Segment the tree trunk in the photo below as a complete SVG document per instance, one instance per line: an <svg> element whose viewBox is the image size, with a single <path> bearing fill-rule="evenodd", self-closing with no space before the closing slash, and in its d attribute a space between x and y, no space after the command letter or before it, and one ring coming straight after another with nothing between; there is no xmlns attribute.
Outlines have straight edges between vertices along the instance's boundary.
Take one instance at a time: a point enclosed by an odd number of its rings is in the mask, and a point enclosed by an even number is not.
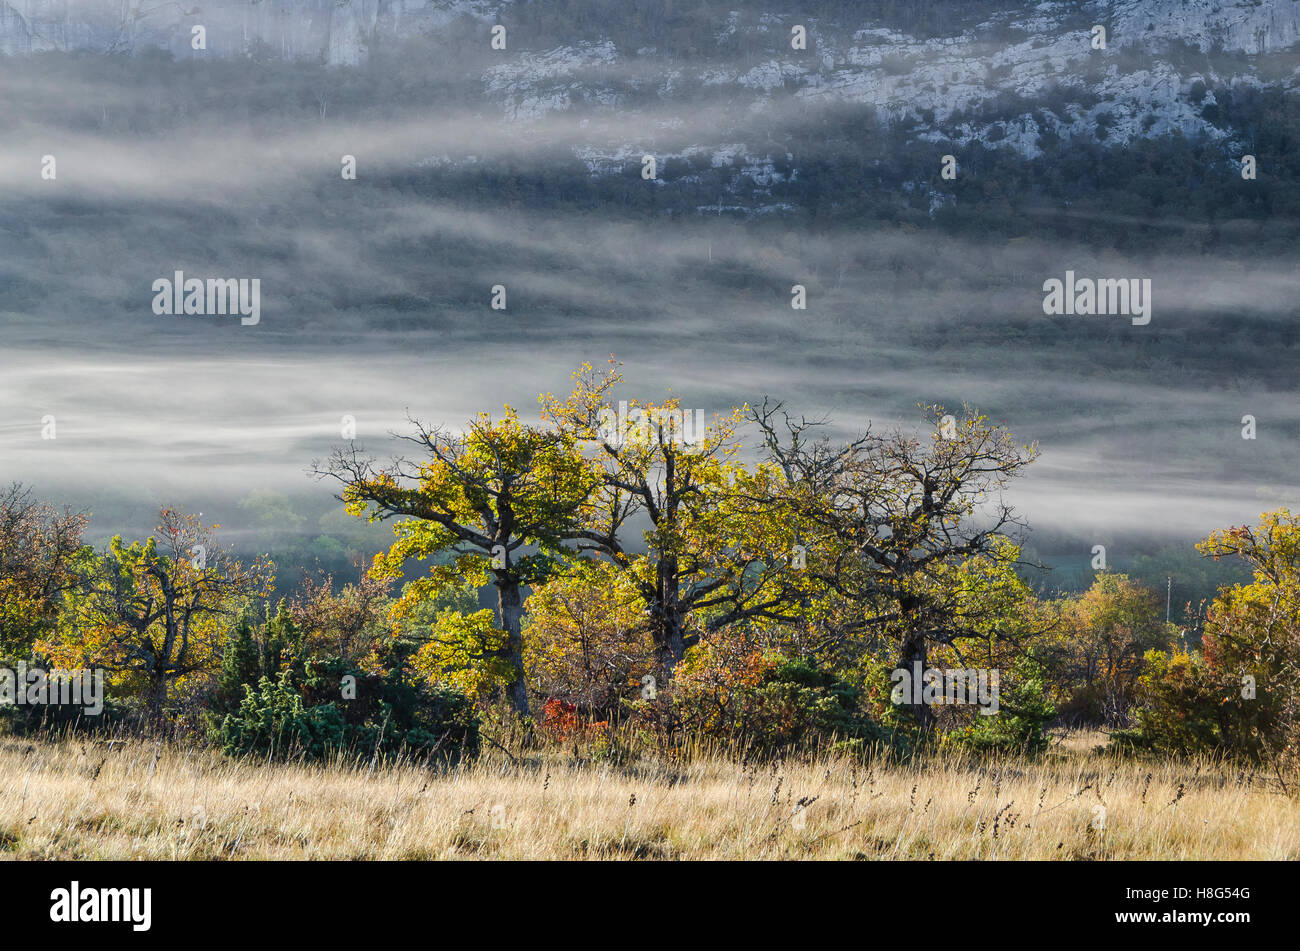
<svg viewBox="0 0 1300 951"><path fill-rule="evenodd" d="M664 682L671 682L677 664L684 657L685 647L685 638L682 620L669 614L660 614L654 618L653 641L656 662L662 671Z"/></svg>
<svg viewBox="0 0 1300 951"><path fill-rule="evenodd" d="M164 710L168 694L168 684L166 674L150 672L150 685L147 700L147 706L151 724L154 730L161 731L164 725Z"/></svg>
<svg viewBox="0 0 1300 951"><path fill-rule="evenodd" d="M522 634L521 630L523 609L519 581L507 578L498 581L499 611L503 628L507 635L507 659L516 674L508 688L508 692L512 708L521 715L526 717L530 715L525 671L523 659Z"/></svg>
<svg viewBox="0 0 1300 951"><path fill-rule="evenodd" d="M899 660L899 667L907 672L913 688L903 698L902 704L922 731L929 731L933 726L933 712L923 700L925 683L922 678L927 668L927 639L925 631L916 631L905 634L901 646Z"/></svg>
<svg viewBox="0 0 1300 951"><path fill-rule="evenodd" d="M664 556L657 565L657 603L651 606L652 629L651 634L657 664L662 671L665 684L670 682L678 662L683 658L685 650L685 619L680 605L676 558Z"/></svg>

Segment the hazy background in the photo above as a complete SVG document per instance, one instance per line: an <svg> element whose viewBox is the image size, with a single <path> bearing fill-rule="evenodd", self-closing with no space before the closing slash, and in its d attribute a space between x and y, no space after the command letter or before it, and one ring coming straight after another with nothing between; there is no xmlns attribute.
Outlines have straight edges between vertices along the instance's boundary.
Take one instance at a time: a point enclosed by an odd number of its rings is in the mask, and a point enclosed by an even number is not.
<svg viewBox="0 0 1300 951"><path fill-rule="evenodd" d="M1221 134L1161 127L1122 143L1096 132L1064 139L1042 120L1030 154L1001 146L984 131L1040 109L1074 122L1117 66L1063 67L1059 82L1017 89L1017 69L982 75L991 100L949 117L906 115L854 97L808 95L809 82L705 82L710 70L753 71L754 53L719 42L674 49L670 25L610 40L618 55L551 46L567 15L533 10L502 55L487 52L486 21L463 17L434 34L400 40L348 68L254 56L204 59L55 52L0 58L0 476L95 511L95 533L148 530L160 500L201 512L247 545L270 544L283 532L363 550L374 536L349 521L304 470L339 441L340 416L353 414L362 446L386 456L407 414L449 426L508 403L535 417L538 392L565 390L577 365L618 356L632 397L675 395L710 414L772 394L800 414L830 416L840 431L919 421L916 403L972 404L1043 453L1010 498L1032 523L1035 549L1065 564L1105 542L1116 565L1297 500L1300 417L1297 386L1295 51L1201 53L1168 101L1211 119ZM261 278L261 325L244 328L235 317L155 317L151 283L178 270L190 277ZM1153 319L1044 316L1042 282L1072 269L1080 276L1150 278L1154 289ZM1260 154L1260 181L1242 182L1233 161L1247 146ZM938 178L939 156L958 154L959 181ZM1001 40L990 34L964 54L997 57ZM641 180L641 154L659 156L659 182ZM491 285L507 286L508 310L489 308ZM807 286L808 310L790 309L790 286ZM341 155L357 157L358 181L339 177ZM56 155L58 180L40 180L42 155ZM1242 415L1258 418L1258 439L1241 439ZM57 417L57 440L40 438L45 414ZM1266 84L1222 77L1271 70ZM789 27L768 44L779 62ZM599 44L600 18L582 24Z"/></svg>

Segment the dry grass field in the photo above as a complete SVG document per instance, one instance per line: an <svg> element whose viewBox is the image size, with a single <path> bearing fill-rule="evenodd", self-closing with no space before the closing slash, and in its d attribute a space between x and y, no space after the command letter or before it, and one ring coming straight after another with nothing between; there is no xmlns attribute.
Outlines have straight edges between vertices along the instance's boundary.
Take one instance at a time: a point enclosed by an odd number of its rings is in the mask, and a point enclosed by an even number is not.
<svg viewBox="0 0 1300 951"><path fill-rule="evenodd" d="M411 766L301 766L230 760L213 751L136 741L114 742L0 740L0 856L21 859L934 859L1300 859L1300 802L1290 779L1204 761L1126 761L1092 751L1097 737L1070 735L1044 759L972 762L938 757L905 766L830 758L752 767L708 754L622 767L541 754L517 762L497 752L471 766L438 772Z"/></svg>

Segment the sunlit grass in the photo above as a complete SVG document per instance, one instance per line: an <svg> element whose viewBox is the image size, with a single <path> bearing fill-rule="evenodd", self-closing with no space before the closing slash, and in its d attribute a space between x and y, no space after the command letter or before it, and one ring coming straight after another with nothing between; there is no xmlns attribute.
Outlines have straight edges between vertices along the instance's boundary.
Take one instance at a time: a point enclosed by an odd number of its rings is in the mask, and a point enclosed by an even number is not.
<svg viewBox="0 0 1300 951"><path fill-rule="evenodd" d="M835 757L748 766L708 752L617 767L561 754L535 754L516 761L498 752L466 767L434 772L411 764L306 766L230 760L213 751L146 742L32 741L10 738L0 742L0 855L24 859L538 859L623 858L664 859L1300 859L1300 809L1292 782L1265 773L1201 760L1127 761L1093 751L1091 742L1064 742L1044 759L1009 758L982 762L937 756L910 764L862 763Z"/></svg>

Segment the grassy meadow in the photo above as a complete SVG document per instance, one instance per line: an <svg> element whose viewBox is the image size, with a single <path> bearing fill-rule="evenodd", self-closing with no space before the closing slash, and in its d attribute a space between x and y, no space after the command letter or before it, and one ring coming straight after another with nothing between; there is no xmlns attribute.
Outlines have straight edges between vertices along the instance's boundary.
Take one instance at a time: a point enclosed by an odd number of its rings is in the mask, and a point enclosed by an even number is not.
<svg viewBox="0 0 1300 951"><path fill-rule="evenodd" d="M1300 859L1300 801L1290 777L1200 759L1126 760L1097 750L1102 734L1058 734L1044 757L976 761L935 755L909 763L863 762L830 756L749 765L707 750L620 766L557 753L517 756L494 750L471 764L438 771L403 763L303 765L229 759L207 749L145 741L0 739L0 856L19 859L257 860L262 859L695 859L1056 859L1067 860Z"/></svg>

